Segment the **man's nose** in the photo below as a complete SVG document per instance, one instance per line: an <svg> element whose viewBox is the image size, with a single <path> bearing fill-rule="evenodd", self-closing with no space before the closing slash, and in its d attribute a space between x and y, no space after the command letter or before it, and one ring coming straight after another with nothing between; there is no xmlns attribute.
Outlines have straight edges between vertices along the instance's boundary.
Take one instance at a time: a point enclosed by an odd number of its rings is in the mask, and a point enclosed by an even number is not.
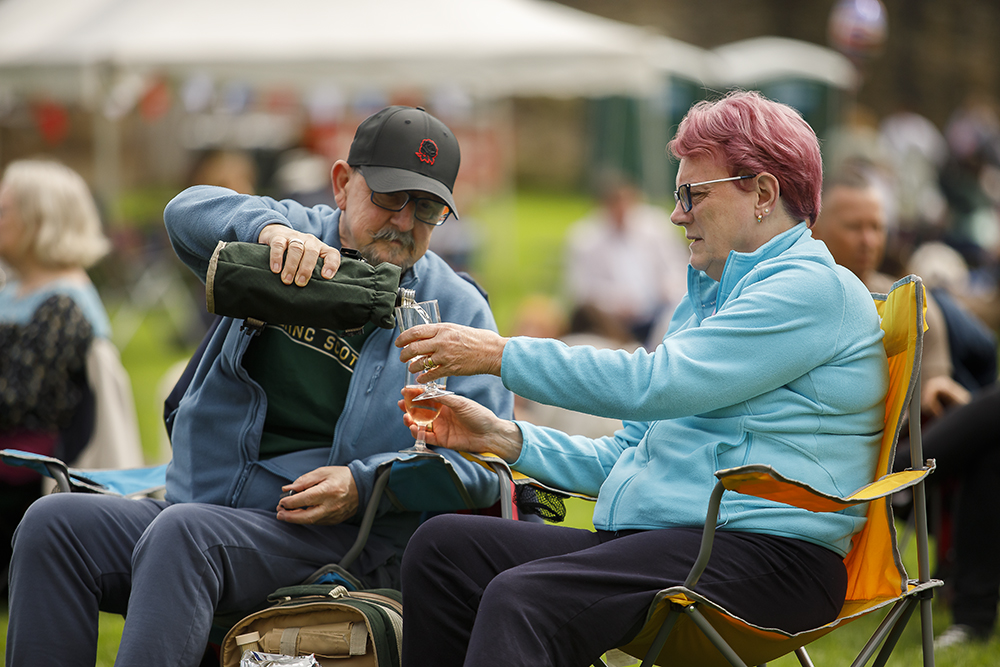
<svg viewBox="0 0 1000 667"><path fill-rule="evenodd" d="M415 208L415 203L411 201L406 204L400 211L393 212L390 218L390 222L401 231L408 231L414 228L417 221L414 216Z"/></svg>
<svg viewBox="0 0 1000 667"><path fill-rule="evenodd" d="M875 230L868 230L863 235L864 245L868 248L876 248L881 242L881 233Z"/></svg>

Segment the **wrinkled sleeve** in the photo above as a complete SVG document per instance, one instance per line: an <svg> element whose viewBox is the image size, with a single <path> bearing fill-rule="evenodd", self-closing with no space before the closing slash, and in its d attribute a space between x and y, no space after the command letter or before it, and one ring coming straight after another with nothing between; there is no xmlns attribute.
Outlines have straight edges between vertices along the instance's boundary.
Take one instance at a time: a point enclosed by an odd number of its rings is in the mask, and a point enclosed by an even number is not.
<svg viewBox="0 0 1000 667"><path fill-rule="evenodd" d="M850 316L846 311L847 298L832 272L826 280L792 266L783 267L753 283L698 326L681 329L665 337L661 344L651 353L641 349L634 352L579 346L571 347L552 339L512 338L504 349L501 374L505 385L515 393L537 401L600 416L637 421L652 421L701 414L746 400L782 386L829 360Z"/></svg>
<svg viewBox="0 0 1000 667"><path fill-rule="evenodd" d="M523 443L520 457L511 466L518 471L553 487L595 496L622 453L629 447L635 447L648 430L649 424L625 421L623 427L613 435L595 439L567 434L551 428L534 425L523 421L515 421L522 433Z"/></svg>
<svg viewBox="0 0 1000 667"><path fill-rule="evenodd" d="M313 234L325 242L330 243L329 235L336 232L336 225L330 225L334 210L326 206L307 208L291 200L278 201L271 198L240 194L226 188L211 186L194 186L183 191L168 203L164 211L164 220L171 243L178 257L204 282L206 278L210 258L219 241L256 243L262 229L269 224L281 224L302 232Z"/></svg>

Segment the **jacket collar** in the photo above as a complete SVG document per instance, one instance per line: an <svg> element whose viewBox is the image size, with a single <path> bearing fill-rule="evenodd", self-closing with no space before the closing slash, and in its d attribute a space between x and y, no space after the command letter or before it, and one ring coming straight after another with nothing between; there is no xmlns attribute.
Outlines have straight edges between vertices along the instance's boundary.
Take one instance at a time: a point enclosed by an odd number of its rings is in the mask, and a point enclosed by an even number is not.
<svg viewBox="0 0 1000 667"><path fill-rule="evenodd" d="M796 244L811 239L811 232L806 222L800 222L791 229L776 236L751 253L730 251L722 274L721 281L717 282L701 271L688 266L688 295L700 319L710 316L728 299L736 285L752 271L760 263L778 256Z"/></svg>

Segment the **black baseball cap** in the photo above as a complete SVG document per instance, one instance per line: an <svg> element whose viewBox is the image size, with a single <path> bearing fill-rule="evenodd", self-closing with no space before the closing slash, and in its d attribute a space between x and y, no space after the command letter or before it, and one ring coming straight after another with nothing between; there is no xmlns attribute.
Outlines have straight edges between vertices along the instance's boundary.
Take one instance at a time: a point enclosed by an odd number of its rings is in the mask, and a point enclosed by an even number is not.
<svg viewBox="0 0 1000 667"><path fill-rule="evenodd" d="M349 152L347 163L361 172L371 190L378 192L394 192L408 190L424 191L435 195L446 201L454 216L458 217L452 194L460 163L460 153L458 141L448 127L421 108L401 106L390 106L370 116L359 125Z"/></svg>

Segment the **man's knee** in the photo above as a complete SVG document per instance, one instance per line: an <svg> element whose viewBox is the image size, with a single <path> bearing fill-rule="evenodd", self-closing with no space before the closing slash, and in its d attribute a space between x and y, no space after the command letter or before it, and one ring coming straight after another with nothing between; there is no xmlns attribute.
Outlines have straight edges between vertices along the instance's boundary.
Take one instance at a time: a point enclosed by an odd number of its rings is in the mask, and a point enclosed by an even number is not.
<svg viewBox="0 0 1000 667"><path fill-rule="evenodd" d="M25 548L29 544L33 547L43 546L52 542L68 531L72 532L87 525L90 514L78 503L79 497L70 493L58 493L41 497L30 506L19 524L14 536L15 548Z"/></svg>
<svg viewBox="0 0 1000 667"><path fill-rule="evenodd" d="M193 503L178 503L168 507L158 514L145 531L136 547L140 548L152 546L158 547L177 547L183 545L196 545L201 550L218 544L222 539L225 531L221 526L217 526L212 508Z"/></svg>

